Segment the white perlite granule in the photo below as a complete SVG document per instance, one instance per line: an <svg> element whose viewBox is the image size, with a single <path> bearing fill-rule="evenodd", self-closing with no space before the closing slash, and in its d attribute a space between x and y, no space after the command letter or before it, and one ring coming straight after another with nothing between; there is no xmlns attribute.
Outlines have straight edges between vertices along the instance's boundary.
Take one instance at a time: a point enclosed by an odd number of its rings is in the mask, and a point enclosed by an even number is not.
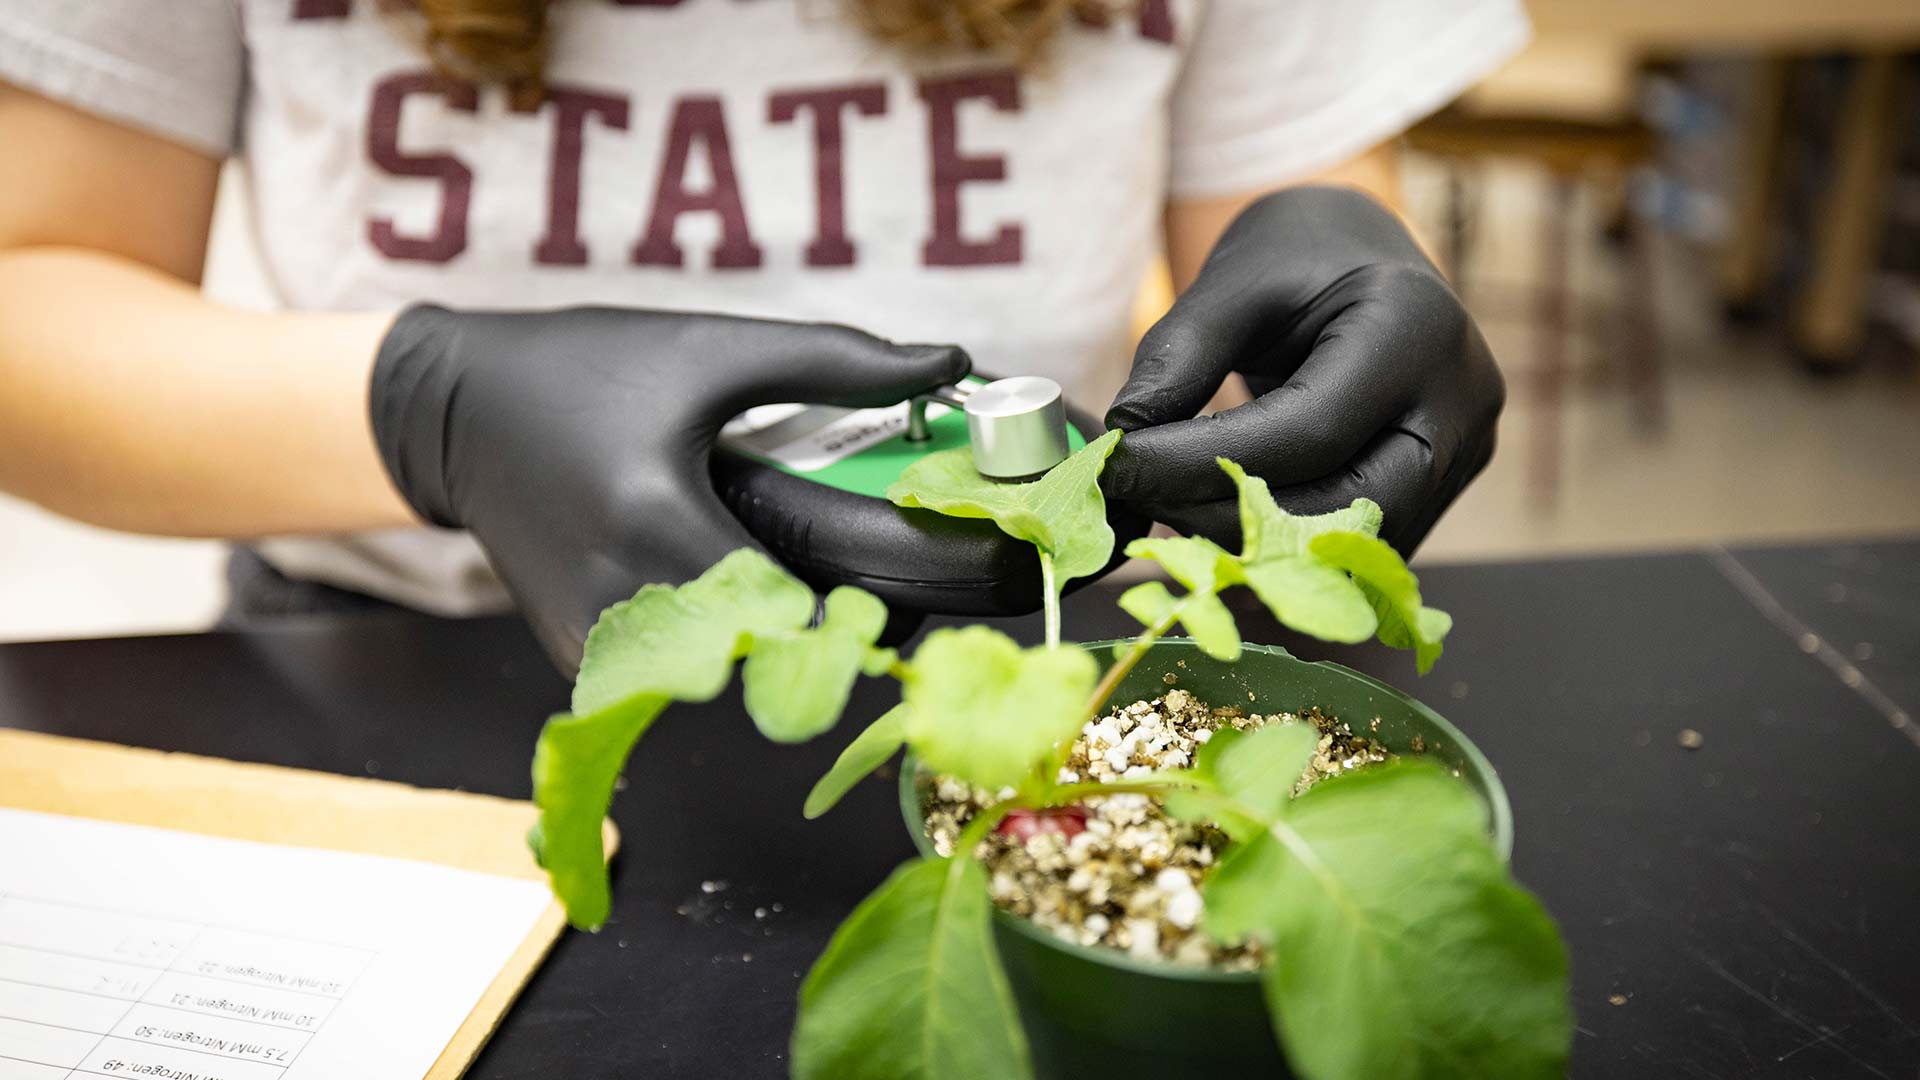
<svg viewBox="0 0 1920 1080"><path fill-rule="evenodd" d="M1230 970L1253 970L1265 963L1258 944L1222 948L1199 931L1204 912L1199 886L1228 838L1212 826L1178 821L1165 815L1156 796L1118 794L1086 800L1085 829L1069 837L1063 831L1041 831L1023 840L1000 832L991 833L974 853L987 868L993 902L1072 943L1113 947L1139 959L1157 959L1188 966L1214 965ZM1302 789L1320 778L1388 758L1379 744L1318 713L1250 715L1235 707L1215 709L1176 688L1161 698L1129 704L1085 725L1057 779L1062 783L1104 782L1190 766L1200 747L1222 726L1246 730L1271 724L1312 723L1321 733L1318 751L1301 781ZM950 777L924 781L927 833L939 854L950 855L962 829L977 810L1014 794L1011 790L980 792Z"/></svg>

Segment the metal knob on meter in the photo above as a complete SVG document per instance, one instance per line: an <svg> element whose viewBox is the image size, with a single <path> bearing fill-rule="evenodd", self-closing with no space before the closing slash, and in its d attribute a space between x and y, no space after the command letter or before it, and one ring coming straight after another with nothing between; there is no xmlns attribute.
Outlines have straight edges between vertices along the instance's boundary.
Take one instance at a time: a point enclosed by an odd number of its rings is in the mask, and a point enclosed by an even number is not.
<svg viewBox="0 0 1920 1080"><path fill-rule="evenodd" d="M984 477L1013 483L1037 478L1069 456L1066 410L1061 386L1052 379L1036 376L1020 376L994 381L973 391L965 400L964 409L976 470Z"/></svg>
<svg viewBox="0 0 1920 1080"><path fill-rule="evenodd" d="M1038 478L1069 455L1067 416L1062 389L1056 381L1035 375L1000 379L986 384L944 387L914 399L910 407L907 440L925 442L930 436L926 421L926 405L931 401L963 410L976 469L982 476L1001 482L1022 482Z"/></svg>

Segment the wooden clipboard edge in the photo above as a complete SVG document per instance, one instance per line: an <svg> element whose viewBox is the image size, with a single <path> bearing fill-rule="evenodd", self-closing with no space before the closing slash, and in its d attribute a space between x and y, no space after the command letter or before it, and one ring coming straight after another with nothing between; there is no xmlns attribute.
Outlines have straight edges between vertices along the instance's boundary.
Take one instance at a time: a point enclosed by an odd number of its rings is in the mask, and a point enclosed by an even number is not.
<svg viewBox="0 0 1920 1080"><path fill-rule="evenodd" d="M421 788L396 782L141 748L0 727L0 806L245 840L405 858L500 876L544 880L546 875L520 840L539 813L530 802L474 793ZM558 901L549 904L450 1038L423 1080L455 1080L469 1067L567 924ZM603 821L603 845L610 860L619 845L619 833L611 821ZM233 813L225 802L247 802L250 813ZM397 815L417 818L408 827L392 828Z"/></svg>
<svg viewBox="0 0 1920 1080"><path fill-rule="evenodd" d="M564 907L557 900L548 904L536 921L533 928L486 989L422 1080L458 1080L472 1064L505 1017L509 1009L568 926ZM610 819L603 819L603 846L609 863L619 846L619 832Z"/></svg>
<svg viewBox="0 0 1920 1080"><path fill-rule="evenodd" d="M566 927L564 908L554 901L541 913L533 928L482 994L429 1069L422 1080L458 1080L471 1065L504 1018L508 1010Z"/></svg>

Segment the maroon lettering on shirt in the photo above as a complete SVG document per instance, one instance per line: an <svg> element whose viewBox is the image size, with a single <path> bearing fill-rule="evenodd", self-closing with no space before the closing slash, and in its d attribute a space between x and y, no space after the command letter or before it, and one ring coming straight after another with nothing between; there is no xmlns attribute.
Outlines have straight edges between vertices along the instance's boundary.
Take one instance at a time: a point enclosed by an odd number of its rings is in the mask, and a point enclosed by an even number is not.
<svg viewBox="0 0 1920 1080"><path fill-rule="evenodd" d="M291 16L293 20L344 18L350 14L351 0L293 0Z"/></svg>
<svg viewBox="0 0 1920 1080"><path fill-rule="evenodd" d="M917 93L927 103L933 206L932 236L923 245L923 264L930 266L971 266L1021 263L1024 231L1019 223L1001 223L992 239L983 241L965 239L961 228L959 190L962 183L1002 181L1007 173L1004 154L963 154L959 148L958 119L960 102L983 97L1000 111L1017 112L1020 108L1019 83L1013 69L920 79Z"/></svg>
<svg viewBox="0 0 1920 1080"><path fill-rule="evenodd" d="M849 266L855 263L856 249L845 230L843 110L850 106L863 116L880 116L886 112L886 86L876 82L801 91L775 91L769 98L768 120L772 123L791 123L802 109L813 114L812 132L815 158L816 234L805 250L805 265L818 267Z"/></svg>
<svg viewBox="0 0 1920 1080"><path fill-rule="evenodd" d="M1174 39L1174 27L1169 0L1138 0L1133 6L1138 20L1139 36L1163 43L1171 43ZM1115 13L1104 7L1075 5L1073 15L1081 24L1098 28L1109 27Z"/></svg>
<svg viewBox="0 0 1920 1080"><path fill-rule="evenodd" d="M625 131L629 121L629 100L624 96L594 92L584 88L551 84L546 89L544 105L552 108L555 118L553 145L551 153L545 234L534 247L535 262L544 265L586 265L590 254L579 233L579 207L581 191L581 166L587 117L595 116L608 128Z"/></svg>
<svg viewBox="0 0 1920 1080"><path fill-rule="evenodd" d="M682 214L705 211L717 214L723 234L713 253L712 266L718 270L760 267L763 252L752 240L733 167L731 149L720 99L710 96L691 96L678 99L673 111L652 212L644 236L631 253L634 264L678 267L684 264L684 253L674 239L674 227ZM687 188L687 166L696 143L707 157L712 179L711 187L698 191Z"/></svg>
<svg viewBox="0 0 1920 1080"><path fill-rule="evenodd" d="M388 217L369 217L368 237L375 249L392 259L444 263L463 252L467 239L467 219L473 181L472 170L451 153L408 154L397 146L400 121L406 99L415 95L444 95L448 107L471 113L477 108L477 91L472 84L446 81L430 72L422 71L389 75L374 85L367 127L367 154L374 164L390 175L435 179L441 185L441 204L437 225L428 235L403 236Z"/></svg>
<svg viewBox="0 0 1920 1080"><path fill-rule="evenodd" d="M1141 0L1138 9L1140 32L1142 37L1164 43L1173 43L1175 36L1175 31L1170 0Z"/></svg>

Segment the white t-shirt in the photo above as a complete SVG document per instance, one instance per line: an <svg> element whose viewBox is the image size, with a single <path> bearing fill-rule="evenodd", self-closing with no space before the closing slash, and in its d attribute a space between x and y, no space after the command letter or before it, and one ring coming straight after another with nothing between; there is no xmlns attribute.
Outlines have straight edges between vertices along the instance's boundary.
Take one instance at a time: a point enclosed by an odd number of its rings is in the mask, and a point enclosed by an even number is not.
<svg viewBox="0 0 1920 1080"><path fill-rule="evenodd" d="M961 343L985 372L1052 375L1097 416L1126 372L1130 303L1156 250L1165 201L1270 188L1354 156L1437 108L1518 49L1528 30L1517 0L1152 0L1100 27L1068 20L1045 67L1024 73L983 55L912 56L878 43L844 18L833 0L564 0L553 5L548 101L533 113L511 112L502 89L445 88L430 75L414 17L372 0L10 0L0 12L0 78L212 153L244 160L251 221L270 290L286 309L391 309L420 299L467 307L534 307L597 303L845 322L897 340ZM286 538L262 548L285 571L451 614L498 608L506 601L476 545L457 533L409 530L346 538Z"/></svg>

